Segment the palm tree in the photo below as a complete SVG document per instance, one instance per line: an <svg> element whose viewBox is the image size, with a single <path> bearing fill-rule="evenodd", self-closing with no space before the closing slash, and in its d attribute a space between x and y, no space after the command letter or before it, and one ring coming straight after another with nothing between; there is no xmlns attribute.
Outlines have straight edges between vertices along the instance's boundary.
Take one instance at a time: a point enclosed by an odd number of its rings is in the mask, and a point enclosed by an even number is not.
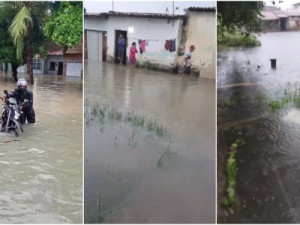
<svg viewBox="0 0 300 225"><path fill-rule="evenodd" d="M14 43L16 47L17 57L17 59L22 59L24 47L24 38L26 41L26 51L27 71L29 72L30 82L32 84L34 83L33 74L33 54L30 35L31 33L33 23L30 10L25 6L24 5L14 18L9 30L14 40Z"/></svg>
<svg viewBox="0 0 300 225"><path fill-rule="evenodd" d="M33 45L32 40L36 33L42 33L41 23L47 16L48 7L47 7L49 3L45 2L40 2L34 1L28 2L22 1L24 2L6 2L7 5L16 9L17 13L12 22L10 26L9 31L13 39L14 44L16 47L17 59L22 59L24 55L24 49L26 53L27 71L30 78L30 83L32 84L34 83L33 72Z"/></svg>

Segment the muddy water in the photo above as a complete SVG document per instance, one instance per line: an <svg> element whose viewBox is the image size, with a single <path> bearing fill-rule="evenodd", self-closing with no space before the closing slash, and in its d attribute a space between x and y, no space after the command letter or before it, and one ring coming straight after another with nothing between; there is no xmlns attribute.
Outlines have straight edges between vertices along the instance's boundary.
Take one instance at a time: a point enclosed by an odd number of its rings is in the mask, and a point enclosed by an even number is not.
<svg viewBox="0 0 300 225"><path fill-rule="evenodd" d="M215 132L214 128L215 98L214 81L191 77L183 80L178 76L160 72L144 70L109 64L98 65L92 62L87 62L85 73L85 96L91 106L96 103L100 105L107 105L125 113L131 111L148 119L155 119L169 130L168 134L161 137L143 127L136 127L122 121L107 121L102 124L94 119L87 122L85 126L85 222L127 223L175 223L202 222L211 223L215 222L215 163L214 142ZM171 156L163 160L163 166L158 166L158 160L171 142Z"/></svg>
<svg viewBox="0 0 300 225"><path fill-rule="evenodd" d="M36 124L24 124L24 132L17 138L8 134L0 134L0 168L1 172L0 181L0 223L82 223L82 160L82 83L80 79L67 79L55 76L36 76L34 86L28 86L34 92L34 107L36 114ZM4 75L0 74L0 94L4 89L13 90L15 85L11 79L11 75ZM6 143L4 141L19 140Z"/></svg>
<svg viewBox="0 0 300 225"><path fill-rule="evenodd" d="M300 222L300 193L299 189L300 159L299 147L300 143L300 129L299 120L300 110L293 104L288 104L283 108L277 111L272 111L268 105L268 101L282 98L285 92L299 93L300 83L299 71L300 67L296 56L300 49L299 43L300 33L295 32L277 33L264 34L259 37L262 46L250 49L222 51L218 53L218 181L219 186L218 195L219 199L218 222L259 223L281 223ZM234 208L235 212L231 214L219 205L225 194L224 168L228 147L238 138L242 138L246 144L237 151L237 166L238 170L236 192L237 202ZM271 70L270 58L277 58L277 70Z"/></svg>

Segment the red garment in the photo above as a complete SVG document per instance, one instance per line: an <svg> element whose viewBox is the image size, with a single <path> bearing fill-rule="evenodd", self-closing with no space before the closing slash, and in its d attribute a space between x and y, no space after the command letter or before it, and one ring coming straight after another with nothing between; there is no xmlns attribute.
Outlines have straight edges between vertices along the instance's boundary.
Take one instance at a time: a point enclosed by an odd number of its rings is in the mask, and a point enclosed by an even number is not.
<svg viewBox="0 0 300 225"><path fill-rule="evenodd" d="M144 53L145 51L146 41L144 40L142 40L140 46L141 44L141 48Z"/></svg>
<svg viewBox="0 0 300 225"><path fill-rule="evenodd" d="M129 59L130 65L135 65L136 63L136 61L135 54L139 52L137 51L136 47L132 46L130 49L130 54Z"/></svg>
<svg viewBox="0 0 300 225"><path fill-rule="evenodd" d="M171 44L171 40L166 40L165 45L165 49L168 50L170 49Z"/></svg>

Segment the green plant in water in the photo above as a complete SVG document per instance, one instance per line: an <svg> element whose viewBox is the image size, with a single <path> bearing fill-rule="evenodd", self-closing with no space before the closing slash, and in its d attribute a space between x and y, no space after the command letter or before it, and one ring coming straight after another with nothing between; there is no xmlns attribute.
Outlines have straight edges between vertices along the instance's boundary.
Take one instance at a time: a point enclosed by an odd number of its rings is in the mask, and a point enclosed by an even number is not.
<svg viewBox="0 0 300 225"><path fill-rule="evenodd" d="M233 143L232 143L229 149L229 155L226 166L227 179L227 183L228 185L226 190L227 194L226 198L222 201L222 204L226 207L227 207L230 212L232 213L234 212L232 208L233 203L236 201L235 194L236 178L237 174L236 159L236 152L238 148L244 144L244 142L242 139L238 139Z"/></svg>
<svg viewBox="0 0 300 225"><path fill-rule="evenodd" d="M101 195L99 192L98 207L98 221L96 222L101 223L104 221L104 207Z"/></svg>
<svg viewBox="0 0 300 225"><path fill-rule="evenodd" d="M172 151L172 141L170 141L169 145L166 147L162 153L157 161L156 165L157 165L158 168L162 168L164 165L164 159L169 159L175 156L177 156L177 151Z"/></svg>

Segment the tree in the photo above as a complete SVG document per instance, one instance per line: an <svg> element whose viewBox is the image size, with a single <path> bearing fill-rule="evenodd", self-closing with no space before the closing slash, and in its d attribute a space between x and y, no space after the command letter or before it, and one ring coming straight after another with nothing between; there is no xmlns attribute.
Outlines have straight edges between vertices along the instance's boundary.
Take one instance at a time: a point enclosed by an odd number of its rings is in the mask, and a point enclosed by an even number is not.
<svg viewBox="0 0 300 225"><path fill-rule="evenodd" d="M1 10L0 13L0 62L6 64L11 63L12 67L12 74L15 81L17 81L17 68L21 65L24 60L24 57L20 60L17 59L16 52L16 47L15 47L10 35L9 31L8 31L15 14L16 14L16 10L12 8L8 8L5 10Z"/></svg>
<svg viewBox="0 0 300 225"><path fill-rule="evenodd" d="M57 44L61 46L64 54L68 49L73 47L79 44L82 39L82 2L55 2L52 7L52 14L50 19L45 24L44 29L45 35Z"/></svg>
<svg viewBox="0 0 300 225"><path fill-rule="evenodd" d="M29 75L31 84L35 83L34 82L33 75L33 53L34 45L37 45L42 42L42 38L43 34L42 29L42 23L45 18L47 18L47 15L49 7L49 2L39 2L37 1L27 2L7 2L3 3L6 8L13 8L17 10L17 13L14 18L10 26L9 30L11 35L13 39L14 44L16 47L16 52L17 60L21 60L23 56L24 49L26 53L27 71ZM34 43L33 40L37 40Z"/></svg>
<svg viewBox="0 0 300 225"><path fill-rule="evenodd" d="M261 11L264 5L265 4L261 1L255 1L243 2L245 1L236 2L218 1L217 3L218 19L218 23L220 23L220 26L227 29L230 33L230 31L234 31L236 27L238 28L242 28L243 26L247 27L251 27L257 30L260 26L260 20L258 16L261 16Z"/></svg>

